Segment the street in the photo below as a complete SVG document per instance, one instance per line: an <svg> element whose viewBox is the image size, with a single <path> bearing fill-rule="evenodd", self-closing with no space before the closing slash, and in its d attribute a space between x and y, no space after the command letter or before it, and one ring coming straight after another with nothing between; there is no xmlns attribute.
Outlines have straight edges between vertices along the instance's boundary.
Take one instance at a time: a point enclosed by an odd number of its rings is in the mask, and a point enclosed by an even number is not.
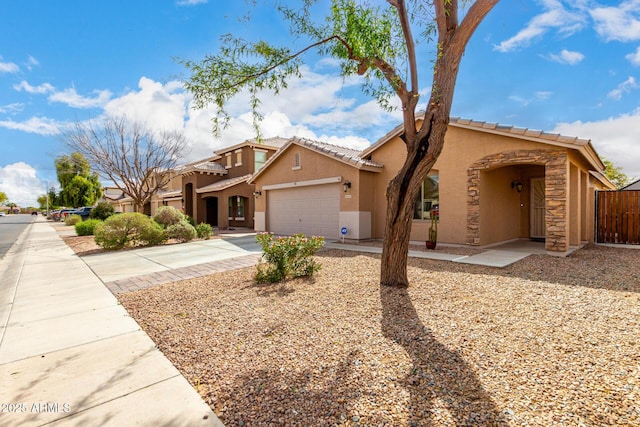
<svg viewBox="0 0 640 427"><path fill-rule="evenodd" d="M0 259L2 259L6 253L16 241L21 234L27 227L31 223L35 221L37 217L27 214L11 214L13 215L0 216Z"/></svg>

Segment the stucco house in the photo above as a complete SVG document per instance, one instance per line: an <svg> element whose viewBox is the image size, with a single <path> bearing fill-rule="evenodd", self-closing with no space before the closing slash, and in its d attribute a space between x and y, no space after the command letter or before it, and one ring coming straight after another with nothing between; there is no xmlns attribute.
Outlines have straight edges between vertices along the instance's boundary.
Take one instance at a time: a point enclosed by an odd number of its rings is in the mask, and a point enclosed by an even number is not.
<svg viewBox="0 0 640 427"><path fill-rule="evenodd" d="M411 235L412 241L425 241L430 223L429 212L434 209L439 212L438 242L485 246L518 239L544 239L547 252L564 256L573 248L594 240L594 190L615 188L604 175L604 165L588 140L497 124L453 118L450 123L443 152L423 185L421 193L416 203ZM298 138L291 139L246 182L255 185L255 230L284 234L302 233L323 235L330 239L338 239L343 226L347 229L346 239L383 238L386 209L385 193L387 184L401 166L406 152L400 136L403 127L399 126L362 152Z"/></svg>
<svg viewBox="0 0 640 427"><path fill-rule="evenodd" d="M275 137L260 141L250 140L216 151L213 157L195 162L181 167L176 171L180 175L181 197L184 213L194 219L195 223L205 222L215 227L223 229L234 227L254 228L254 186L248 183L252 175L257 171L285 144L286 139ZM173 193L171 197L177 197L177 193Z"/></svg>

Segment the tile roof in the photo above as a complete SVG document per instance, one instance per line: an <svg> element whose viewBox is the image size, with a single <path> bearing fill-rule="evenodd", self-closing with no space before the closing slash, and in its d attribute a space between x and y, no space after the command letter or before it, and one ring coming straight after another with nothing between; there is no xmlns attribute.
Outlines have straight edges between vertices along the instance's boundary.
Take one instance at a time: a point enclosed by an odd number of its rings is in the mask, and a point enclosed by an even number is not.
<svg viewBox="0 0 640 427"><path fill-rule="evenodd" d="M290 139L279 137L272 137L259 140L254 139L246 140L241 143L219 149L214 152L220 156L245 146L252 147L261 147L273 149L277 150L283 147Z"/></svg>
<svg viewBox="0 0 640 427"><path fill-rule="evenodd" d="M239 177L232 178L224 180L202 187L196 189L196 193L205 193L212 192L221 191L225 189L239 184L248 181L252 174L248 174L243 176Z"/></svg>
<svg viewBox="0 0 640 427"><path fill-rule="evenodd" d="M570 144L580 146L589 144L589 140L576 137L565 136L557 133L550 133L539 130L503 125L497 123L469 120L471 119L462 119L457 117L450 118L450 125L457 125L491 131L498 133L509 134L520 137L526 137L537 138L553 142L564 144Z"/></svg>
<svg viewBox="0 0 640 427"><path fill-rule="evenodd" d="M209 160L207 161L185 165L176 171L182 174L190 172L202 172L215 173L225 175L229 172L220 164Z"/></svg>
<svg viewBox="0 0 640 427"><path fill-rule="evenodd" d="M180 189L176 190L164 190L160 191L157 193L158 197L163 198L167 198L178 197L182 195L182 191L183 190Z"/></svg>
<svg viewBox="0 0 640 427"><path fill-rule="evenodd" d="M291 142L329 156L359 168L365 167L370 168L381 169L383 165L361 157L361 151L355 149L344 147L304 138L294 137L291 138Z"/></svg>
<svg viewBox="0 0 640 427"><path fill-rule="evenodd" d="M458 127L471 128L486 132L490 132L518 138L529 138L555 145L572 146L577 149L584 146L589 146L592 150L590 140L537 130L506 125L496 123L464 119L457 117L451 117L449 125ZM365 157L369 155L379 147L383 145L394 137L402 133L404 125L401 123L362 152ZM424 112L420 112L416 113L416 120L422 120Z"/></svg>

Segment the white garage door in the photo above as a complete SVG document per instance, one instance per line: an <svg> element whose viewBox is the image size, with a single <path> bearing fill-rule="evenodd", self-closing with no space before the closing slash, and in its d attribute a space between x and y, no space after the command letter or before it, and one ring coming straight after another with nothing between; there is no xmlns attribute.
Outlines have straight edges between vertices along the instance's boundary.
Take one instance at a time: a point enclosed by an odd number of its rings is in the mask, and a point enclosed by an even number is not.
<svg viewBox="0 0 640 427"><path fill-rule="evenodd" d="M322 236L329 239L337 239L340 233L339 226L340 194L340 186L335 184L309 186L296 188L273 190L268 191L267 224L268 230L276 234L285 235L292 235L298 233Z"/></svg>

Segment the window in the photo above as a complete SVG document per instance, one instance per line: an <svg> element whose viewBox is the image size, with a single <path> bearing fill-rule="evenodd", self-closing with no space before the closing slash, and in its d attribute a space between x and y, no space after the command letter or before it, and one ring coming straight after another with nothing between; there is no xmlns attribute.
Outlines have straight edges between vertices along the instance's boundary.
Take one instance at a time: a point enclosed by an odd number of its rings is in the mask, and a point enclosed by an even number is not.
<svg viewBox="0 0 640 427"><path fill-rule="evenodd" d="M226 163L225 168L229 169L230 168L232 167L232 158L231 153L227 153L226 156Z"/></svg>
<svg viewBox="0 0 640 427"><path fill-rule="evenodd" d="M257 172L266 163L267 157L267 152L265 151L261 151L255 150L254 153L254 172Z"/></svg>
<svg viewBox="0 0 640 427"><path fill-rule="evenodd" d="M241 166L242 164L242 150L237 150L235 151L236 155L236 161L235 166Z"/></svg>
<svg viewBox="0 0 640 427"><path fill-rule="evenodd" d="M301 169L300 157L300 153L298 152L297 151L294 155L293 170L297 170Z"/></svg>
<svg viewBox="0 0 640 427"><path fill-rule="evenodd" d="M439 175L437 171L431 171L429 175L425 179L422 184L422 186L415 203L413 219L430 219L430 213L433 209L435 216L439 218Z"/></svg>
<svg viewBox="0 0 640 427"><path fill-rule="evenodd" d="M241 196L232 196L228 198L228 219L231 220L240 220L240 221L244 220L244 210L245 198Z"/></svg>

